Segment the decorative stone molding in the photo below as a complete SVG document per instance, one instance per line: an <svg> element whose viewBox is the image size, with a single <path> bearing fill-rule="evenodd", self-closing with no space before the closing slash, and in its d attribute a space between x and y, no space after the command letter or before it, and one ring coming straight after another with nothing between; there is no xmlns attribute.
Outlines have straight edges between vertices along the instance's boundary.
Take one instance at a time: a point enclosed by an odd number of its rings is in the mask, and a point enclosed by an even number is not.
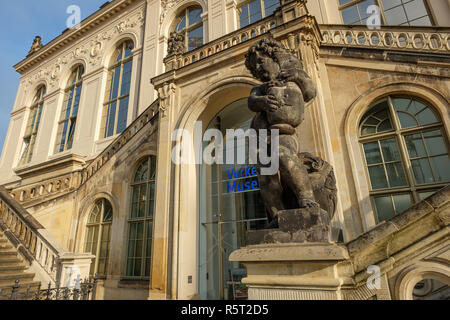
<svg viewBox="0 0 450 320"><path fill-rule="evenodd" d="M165 118L167 109L170 108L172 102L172 98L175 92L176 88L175 84L171 83L165 83L163 87L159 89L158 88L158 92L160 100L160 106L159 108L161 115L162 118Z"/></svg>
<svg viewBox="0 0 450 320"><path fill-rule="evenodd" d="M165 17L166 17L167 13L169 10L183 0L161 0L161 7L160 24L164 23L163 22Z"/></svg>
<svg viewBox="0 0 450 320"><path fill-rule="evenodd" d="M57 87L60 82L62 72L64 68L72 65L75 60L81 59L87 62L89 68L93 69L99 67L109 42L116 36L126 32L138 34L141 32L141 27L145 22L145 14L144 7L140 7L133 11L125 17L109 25L90 37L88 37L81 43L62 53L53 59L49 59L43 66L24 77L25 89L29 88L35 83L43 80L47 82L49 86L53 88Z"/></svg>
<svg viewBox="0 0 450 320"><path fill-rule="evenodd" d="M450 28L440 27L427 28L419 27L383 27L379 30L370 30L363 26L324 25L322 25L321 30L323 38L322 45L333 46L339 46L378 49L389 49L407 51L414 51L432 53L450 53Z"/></svg>

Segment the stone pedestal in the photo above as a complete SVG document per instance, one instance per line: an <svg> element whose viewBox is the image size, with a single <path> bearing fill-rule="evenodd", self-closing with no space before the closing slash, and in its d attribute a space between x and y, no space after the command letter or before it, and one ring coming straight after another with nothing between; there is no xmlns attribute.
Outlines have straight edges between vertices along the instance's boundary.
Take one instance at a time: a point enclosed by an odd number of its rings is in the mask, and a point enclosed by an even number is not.
<svg viewBox="0 0 450 320"><path fill-rule="evenodd" d="M249 300L343 300L342 287L353 285L352 270L349 260L349 256L346 247L334 244L308 243L298 244L270 244L250 246L233 252L230 257L230 261L242 263L246 268L248 276L242 280L249 287Z"/></svg>
<svg viewBox="0 0 450 320"><path fill-rule="evenodd" d="M280 211L278 214L278 229L273 229L250 231L247 234L247 245L286 243L331 243L337 240L339 230L336 230L330 226L328 213L317 206L312 208L308 208Z"/></svg>

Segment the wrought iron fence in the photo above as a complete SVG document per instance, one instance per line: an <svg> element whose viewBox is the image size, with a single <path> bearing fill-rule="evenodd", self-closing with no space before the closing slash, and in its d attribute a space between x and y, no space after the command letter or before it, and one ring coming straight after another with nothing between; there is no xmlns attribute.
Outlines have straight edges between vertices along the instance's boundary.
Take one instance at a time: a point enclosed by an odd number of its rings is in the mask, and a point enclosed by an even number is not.
<svg viewBox="0 0 450 320"><path fill-rule="evenodd" d="M92 279L81 281L78 279L73 287L60 287L52 288L49 282L48 287L43 289L40 284L36 285L30 284L21 286L19 280L16 280L14 286L7 288L0 288L0 300L96 300L97 278L95 277Z"/></svg>

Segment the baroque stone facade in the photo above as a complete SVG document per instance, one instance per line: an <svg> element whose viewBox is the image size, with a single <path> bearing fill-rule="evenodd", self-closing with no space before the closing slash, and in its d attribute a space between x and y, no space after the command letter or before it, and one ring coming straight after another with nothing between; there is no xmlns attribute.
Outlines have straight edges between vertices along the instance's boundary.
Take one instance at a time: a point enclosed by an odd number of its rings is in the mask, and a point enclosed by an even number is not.
<svg viewBox="0 0 450 320"><path fill-rule="evenodd" d="M70 30L38 49L38 45L15 68L22 75L0 164L0 184L6 188L0 199L0 228L13 244L24 247L37 281L58 281L56 274L36 251L30 240L49 238L51 257L83 254L83 272L87 274L86 259L93 252L92 272L101 273L98 299L235 299L237 290L253 299L418 299L417 283L430 280L448 285L449 207L448 174L433 167L433 183L418 183L413 166L418 157L430 161L449 153L450 47L450 8L438 3L429 8L434 27L399 27L386 25L377 30L343 24L338 1L281 0L272 12L249 24L243 24L242 8L251 1L117 0L105 6L81 23L81 28ZM262 84L245 66L245 56L250 48L264 39L275 39L289 55L301 62L304 73L317 87L316 99L307 99L303 123L292 132L300 140L298 152L312 168L318 162L334 171L332 212L329 216L333 235L326 244L312 242L251 244L252 233L265 228L266 213L259 192L228 194L219 185L226 180L226 169L195 164L196 152L187 152L187 162L177 164L172 161L173 148L184 143L193 151L195 142L182 134L183 130L196 133L198 120L203 124L201 134L207 129L249 128L254 114L247 109L252 89ZM390 112L395 112L394 100L401 98L419 102L430 108L434 120L423 125L416 113L417 125L407 128L393 115L389 121L395 128L366 136L361 131L372 113L389 104ZM75 67L83 65L82 87L71 148L60 153L62 115L67 108L71 86L67 84ZM440 139L439 152L413 157L405 139L416 133L427 143L427 132L438 132L432 139ZM368 163L368 144L394 138L399 145L390 149L397 159ZM33 100L37 88L46 87L39 128L34 135L28 134L29 118L37 107ZM392 184L388 169L396 164L398 186L376 187L372 166L382 166L388 182ZM188 48L168 53L170 35L176 28L186 31ZM128 73L130 82L116 80L129 89L125 94L113 96L115 70L120 70L120 80ZM375 289L367 287L370 266L379 267L379 286ZM20 163L24 140L33 139L30 162ZM196 37L190 37L189 22L183 29L182 14L187 11L198 28ZM382 197L390 197L393 209L377 206ZM410 203L400 210L400 199L409 194ZM125 111L114 113L119 107L125 99L129 105ZM104 243L94 237L95 230L105 236ZM440 288L427 296L435 296L446 292ZM247 289L234 287L242 281ZM106 134L111 124L113 135Z"/></svg>

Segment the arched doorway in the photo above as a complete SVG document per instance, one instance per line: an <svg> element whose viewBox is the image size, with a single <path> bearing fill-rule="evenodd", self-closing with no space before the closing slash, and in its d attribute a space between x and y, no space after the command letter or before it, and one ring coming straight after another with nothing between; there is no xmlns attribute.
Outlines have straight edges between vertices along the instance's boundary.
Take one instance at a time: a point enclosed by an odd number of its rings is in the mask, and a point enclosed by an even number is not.
<svg viewBox="0 0 450 320"><path fill-rule="evenodd" d="M247 299L246 288L240 281L245 276L245 270L241 264L234 262L229 262L229 257L232 252L244 246L246 241L246 231L260 229L265 226L267 219L263 203L258 189L247 190L239 186L257 181L257 177L237 177L233 173L238 172L246 166L252 168L247 159L247 164L224 164L201 164L200 169L199 180L200 196L200 220L199 291L201 299L215 300L220 299ZM243 136L233 140L226 139L225 134L227 129L249 129L254 115L247 107L247 97L231 103L215 116L206 129L219 129L224 137L224 148L223 153L225 157L232 148L236 159L238 151L244 149L248 155L248 140ZM209 143L204 143L203 148L207 147ZM232 187L236 181L237 187Z"/></svg>

